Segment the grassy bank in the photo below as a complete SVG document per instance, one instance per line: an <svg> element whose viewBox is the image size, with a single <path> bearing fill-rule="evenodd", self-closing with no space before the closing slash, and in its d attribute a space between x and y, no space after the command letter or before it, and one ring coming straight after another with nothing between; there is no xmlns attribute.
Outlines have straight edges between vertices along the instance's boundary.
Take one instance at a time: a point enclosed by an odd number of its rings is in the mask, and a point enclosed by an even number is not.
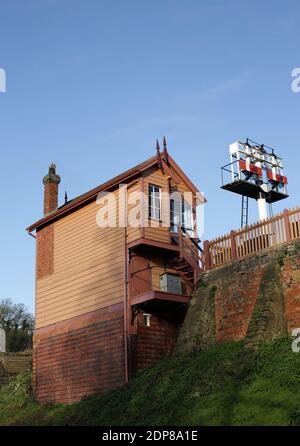
<svg viewBox="0 0 300 446"><path fill-rule="evenodd" d="M142 373L125 388L91 397L71 406L47 406L37 404L29 394L29 375L23 375L0 390L0 425L300 425L300 354L292 353L290 339L281 339L265 345L256 353L245 351L240 343L222 345L184 357L174 357L162 361L154 367Z"/></svg>

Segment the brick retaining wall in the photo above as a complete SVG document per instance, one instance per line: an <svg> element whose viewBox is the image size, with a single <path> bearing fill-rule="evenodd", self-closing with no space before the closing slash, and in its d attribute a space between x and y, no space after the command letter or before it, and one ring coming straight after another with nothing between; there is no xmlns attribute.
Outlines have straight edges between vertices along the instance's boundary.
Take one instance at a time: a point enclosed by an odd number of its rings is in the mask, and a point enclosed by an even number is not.
<svg viewBox="0 0 300 446"><path fill-rule="evenodd" d="M245 339L246 344L250 345L282 335L291 333L294 328L300 327L300 241L297 240L243 259L233 261L225 265L213 269L202 275L194 292L184 324L179 337L177 348L178 352L185 352L205 347L216 342L227 342Z"/></svg>

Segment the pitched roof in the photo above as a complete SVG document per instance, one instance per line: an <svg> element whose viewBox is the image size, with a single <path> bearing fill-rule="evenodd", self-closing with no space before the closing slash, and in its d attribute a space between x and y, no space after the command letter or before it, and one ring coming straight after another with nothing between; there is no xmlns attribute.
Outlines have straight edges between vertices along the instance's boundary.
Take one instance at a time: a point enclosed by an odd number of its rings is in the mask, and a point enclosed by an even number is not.
<svg viewBox="0 0 300 446"><path fill-rule="evenodd" d="M65 215L90 202L97 197L100 192L111 189L123 181L128 180L140 174L144 171L158 163L158 157L156 155L152 157L106 182L75 198L71 200L66 204L60 207L55 211L48 215L40 219L31 225L26 229L29 233ZM196 187L181 169L170 155L168 153L168 161L171 166L181 178L194 193L198 193L199 191ZM207 201L203 196L203 202Z"/></svg>

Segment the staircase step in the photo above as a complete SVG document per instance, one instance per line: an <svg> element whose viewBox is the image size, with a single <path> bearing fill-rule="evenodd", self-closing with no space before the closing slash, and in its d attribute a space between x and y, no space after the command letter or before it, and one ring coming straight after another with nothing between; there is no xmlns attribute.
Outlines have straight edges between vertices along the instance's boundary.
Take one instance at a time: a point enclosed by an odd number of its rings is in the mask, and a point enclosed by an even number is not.
<svg viewBox="0 0 300 446"><path fill-rule="evenodd" d="M184 275L185 277L189 276L194 277L194 272L193 271L189 272L182 273L182 275Z"/></svg>
<svg viewBox="0 0 300 446"><path fill-rule="evenodd" d="M189 268L190 270L190 266L186 264L178 267L175 267L177 268L175 269L182 270Z"/></svg>

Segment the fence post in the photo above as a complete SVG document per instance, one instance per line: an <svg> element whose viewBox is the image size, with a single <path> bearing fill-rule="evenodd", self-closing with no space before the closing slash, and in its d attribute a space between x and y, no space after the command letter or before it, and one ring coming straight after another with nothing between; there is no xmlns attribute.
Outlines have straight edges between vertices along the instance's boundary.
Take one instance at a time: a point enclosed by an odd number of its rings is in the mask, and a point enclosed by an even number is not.
<svg viewBox="0 0 300 446"><path fill-rule="evenodd" d="M211 257L209 241L207 240L203 242L204 258L204 265L206 271L212 267L212 261Z"/></svg>
<svg viewBox="0 0 300 446"><path fill-rule="evenodd" d="M233 259L237 259L237 250L236 243L235 232L233 229L230 233L231 244L232 258Z"/></svg>
<svg viewBox="0 0 300 446"><path fill-rule="evenodd" d="M286 236L287 240L285 241L290 241L292 239L291 232L289 217L289 211L286 209L285 208L283 213L284 217L284 223Z"/></svg>

